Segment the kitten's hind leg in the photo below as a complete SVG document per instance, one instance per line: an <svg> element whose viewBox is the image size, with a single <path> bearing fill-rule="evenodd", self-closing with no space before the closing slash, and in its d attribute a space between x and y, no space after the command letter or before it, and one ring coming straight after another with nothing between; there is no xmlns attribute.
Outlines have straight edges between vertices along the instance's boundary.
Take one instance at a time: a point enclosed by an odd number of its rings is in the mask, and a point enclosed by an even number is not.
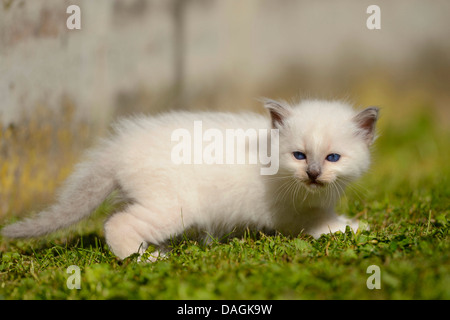
<svg viewBox="0 0 450 320"><path fill-rule="evenodd" d="M155 261L168 251L163 246L166 240L170 238L170 235L178 231L171 227L163 224L164 219L148 209L140 205L134 204L122 211L115 214L106 221L105 226L105 235L107 243L111 250L118 258L123 259L135 253L139 253L142 256L149 245L155 246L156 252L144 255L146 261L151 262Z"/></svg>
<svg viewBox="0 0 450 320"><path fill-rule="evenodd" d="M138 221L127 212L120 212L115 214L106 221L104 229L105 229L105 233L106 241L110 249L118 258L123 259L135 253L143 254L147 248L148 244L137 230L139 228Z"/></svg>

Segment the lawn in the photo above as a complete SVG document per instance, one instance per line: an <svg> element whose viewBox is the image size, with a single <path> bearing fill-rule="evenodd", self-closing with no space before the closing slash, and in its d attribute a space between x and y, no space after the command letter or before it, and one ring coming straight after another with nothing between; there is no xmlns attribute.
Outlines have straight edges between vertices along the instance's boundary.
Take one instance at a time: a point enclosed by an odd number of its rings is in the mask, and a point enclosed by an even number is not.
<svg viewBox="0 0 450 320"><path fill-rule="evenodd" d="M175 244L168 258L151 264L139 263L135 256L119 262L110 252L104 240L101 222L112 207L107 203L102 205L92 219L69 231L62 232L47 238L29 241L12 241L0 240L0 299L412 299L450 299L450 266L448 237L450 197L449 176L450 160L448 144L450 137L448 129L435 125L434 117L423 108L402 122L389 121L389 113L381 119L381 134L374 149L374 161L371 171L360 181L350 188L339 206L340 211L359 218L370 226L370 231L341 233L325 235L316 240L305 234L294 238L249 233L245 237L224 243L214 242L205 247L193 241L185 240ZM373 265L379 267L379 289L369 289L367 283L372 274L368 268ZM72 265L79 267L79 289L68 289L67 282L74 283L76 274L67 273L67 268Z"/></svg>

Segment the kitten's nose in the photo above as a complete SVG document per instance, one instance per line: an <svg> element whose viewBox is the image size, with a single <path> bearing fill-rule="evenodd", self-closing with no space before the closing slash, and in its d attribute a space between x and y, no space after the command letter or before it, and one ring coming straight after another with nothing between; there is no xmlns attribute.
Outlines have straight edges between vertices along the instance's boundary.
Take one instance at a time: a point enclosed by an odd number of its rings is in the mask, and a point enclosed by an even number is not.
<svg viewBox="0 0 450 320"><path fill-rule="evenodd" d="M306 172L309 178L312 182L316 181L317 177L321 174L321 171L319 169L313 168L308 168L308 170Z"/></svg>

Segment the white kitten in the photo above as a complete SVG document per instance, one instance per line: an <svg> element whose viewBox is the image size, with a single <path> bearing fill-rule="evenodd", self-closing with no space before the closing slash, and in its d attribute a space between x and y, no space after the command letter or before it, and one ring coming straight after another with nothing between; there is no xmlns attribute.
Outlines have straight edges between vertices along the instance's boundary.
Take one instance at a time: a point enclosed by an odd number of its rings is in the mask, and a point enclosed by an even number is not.
<svg viewBox="0 0 450 320"><path fill-rule="evenodd" d="M56 204L36 216L6 227L1 231L5 237L24 238L40 236L75 223L86 217L115 189L120 189L130 202L125 209L112 215L105 223L106 241L115 255L122 259L136 252L142 253L150 243L162 252L170 239L181 235L220 238L229 234L238 236L248 229L269 232L275 231L294 236L304 232L317 237L321 234L345 229L346 224L357 230L357 222L335 214L334 207L346 185L367 170L370 160L369 148L375 137L375 125L378 115L378 108L370 107L358 113L345 103L311 100L294 106L266 99L265 104L271 115L270 119L257 114L237 114L206 112L174 112L154 117L145 117L123 120L116 125L114 135L89 153L87 159L78 165L63 187ZM193 164L177 163L173 160L175 144L173 133L181 129L198 139L194 126L195 121L201 121L202 130L212 129L216 137L225 137L228 129L258 130L264 133L272 148L279 142L279 154L272 149L271 160L277 162L278 173L264 176L260 169L269 165L249 162L252 139L262 140L261 136L247 136L246 164L234 164L217 160L212 164L196 161L195 157L199 150L193 149L193 154L181 155L187 159L194 159ZM222 153L218 146L210 154L218 156ZM272 136L273 129L278 129L279 136ZM198 145L198 141L192 141L186 146ZM265 145L258 140L260 150Z"/></svg>

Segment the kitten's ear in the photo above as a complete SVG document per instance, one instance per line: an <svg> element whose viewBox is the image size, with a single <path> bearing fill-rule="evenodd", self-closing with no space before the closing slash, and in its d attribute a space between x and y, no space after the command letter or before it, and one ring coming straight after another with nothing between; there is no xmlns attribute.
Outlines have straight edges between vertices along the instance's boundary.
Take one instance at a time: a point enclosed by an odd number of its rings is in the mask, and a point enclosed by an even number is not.
<svg viewBox="0 0 450 320"><path fill-rule="evenodd" d="M375 107L368 107L362 111L357 114L353 119L356 124L360 130L358 132L363 138L365 142L369 145L371 145L375 139L375 128L376 122L378 118L379 108Z"/></svg>
<svg viewBox="0 0 450 320"><path fill-rule="evenodd" d="M291 107L286 103L277 102L277 101L265 98L261 100L263 102L265 107L269 110L271 118L272 124L272 128L279 128L283 125L286 118L290 116L291 112Z"/></svg>

